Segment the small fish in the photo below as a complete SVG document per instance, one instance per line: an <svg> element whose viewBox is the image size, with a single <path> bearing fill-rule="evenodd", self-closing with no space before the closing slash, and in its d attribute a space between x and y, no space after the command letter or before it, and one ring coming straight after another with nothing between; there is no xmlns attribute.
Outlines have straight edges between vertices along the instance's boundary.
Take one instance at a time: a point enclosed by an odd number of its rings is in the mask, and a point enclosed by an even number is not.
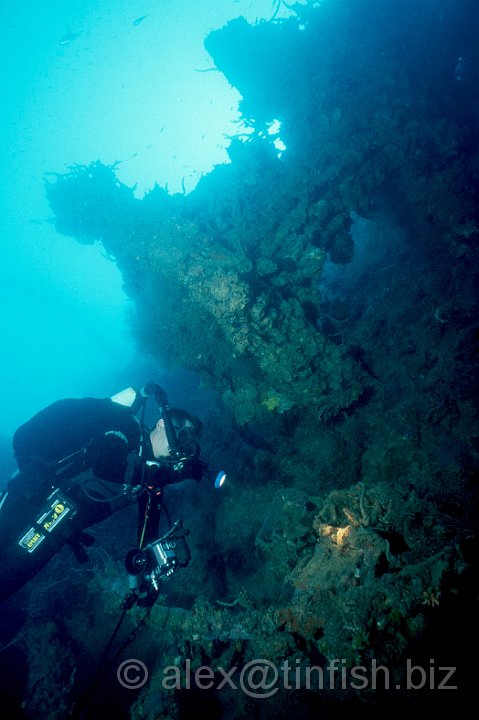
<svg viewBox="0 0 479 720"><path fill-rule="evenodd" d="M81 36L81 33L70 33L65 35L59 40L60 45L66 45L72 42L77 39Z"/></svg>
<svg viewBox="0 0 479 720"><path fill-rule="evenodd" d="M132 24L135 26L139 25L142 22L148 17L148 15L144 15L135 19Z"/></svg>

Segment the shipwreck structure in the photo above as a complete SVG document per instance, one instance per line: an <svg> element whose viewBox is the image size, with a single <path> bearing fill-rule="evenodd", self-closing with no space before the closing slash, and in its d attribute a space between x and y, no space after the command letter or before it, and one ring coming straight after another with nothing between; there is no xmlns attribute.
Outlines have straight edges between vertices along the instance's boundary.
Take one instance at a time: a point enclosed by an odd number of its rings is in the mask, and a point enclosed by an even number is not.
<svg viewBox="0 0 479 720"><path fill-rule="evenodd" d="M182 507L195 542L194 562L151 614L150 629L138 642L154 667L215 664L227 667L257 658L325 666L334 658L344 658L348 665L389 664L396 683L403 681L401 658L444 658L454 646L454 637L470 632L477 495L474 483L478 462L477 371L478 196L479 158L471 91L478 79L477 46L463 31L474 3L443 2L441 12L430 12L419 3L361 1L299 4L290 20L249 25L240 18L205 39L217 67L240 92L242 120L253 131L246 142L236 138L229 147L230 164L215 168L189 195L170 195L158 186L140 200L115 177L115 168L96 163L75 168L46 186L57 229L81 242L100 242L123 273L125 290L136 307L134 330L141 349L169 366L190 369L217 392L224 410L208 448L230 466L231 486L213 504L204 489L193 489ZM112 563L90 581L96 603L89 599L65 621L70 633L81 636L90 622L96 628L95 643L83 651L93 657L104 639L97 610L111 615L119 597L110 591L118 567ZM278 717L307 717L312 708L357 700L353 689L333 685L325 693L288 694L284 689L264 702L264 713ZM159 674L139 694L130 716L142 720L177 716L188 695L166 691ZM207 695L226 718L250 716L256 699L226 690ZM284 151L280 156L267 127L278 119ZM459 45L468 62L468 74L459 78L455 69ZM377 694L360 699L377 703Z"/></svg>

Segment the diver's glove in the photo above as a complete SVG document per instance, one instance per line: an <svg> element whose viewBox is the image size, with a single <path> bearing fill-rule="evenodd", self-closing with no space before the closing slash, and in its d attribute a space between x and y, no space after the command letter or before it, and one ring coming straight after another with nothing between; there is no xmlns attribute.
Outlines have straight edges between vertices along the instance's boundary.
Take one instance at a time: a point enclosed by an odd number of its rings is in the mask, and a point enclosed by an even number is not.
<svg viewBox="0 0 479 720"><path fill-rule="evenodd" d="M93 473L97 478L113 482L123 482L124 477L127 467L128 445L128 441L125 435L121 432L113 430L94 438L86 450L86 464L91 467Z"/></svg>
<svg viewBox="0 0 479 720"><path fill-rule="evenodd" d="M146 485L150 487L161 488L167 485L181 482L188 479L201 480L206 470L206 464L201 461L198 456L194 457L161 463L154 461L146 461L145 472L144 478Z"/></svg>

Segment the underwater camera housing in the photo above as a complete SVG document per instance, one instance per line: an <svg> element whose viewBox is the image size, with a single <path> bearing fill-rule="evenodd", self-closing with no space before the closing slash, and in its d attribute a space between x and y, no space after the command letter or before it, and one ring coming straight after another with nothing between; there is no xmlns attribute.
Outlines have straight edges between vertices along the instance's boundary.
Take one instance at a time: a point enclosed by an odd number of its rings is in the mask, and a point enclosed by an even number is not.
<svg viewBox="0 0 479 720"><path fill-rule="evenodd" d="M158 580L169 577L180 569L186 567L192 558L186 539L189 531L184 529L181 522L177 521L165 535L141 549L130 550L125 559L125 565L129 575L136 576L137 586L141 591L158 590Z"/></svg>

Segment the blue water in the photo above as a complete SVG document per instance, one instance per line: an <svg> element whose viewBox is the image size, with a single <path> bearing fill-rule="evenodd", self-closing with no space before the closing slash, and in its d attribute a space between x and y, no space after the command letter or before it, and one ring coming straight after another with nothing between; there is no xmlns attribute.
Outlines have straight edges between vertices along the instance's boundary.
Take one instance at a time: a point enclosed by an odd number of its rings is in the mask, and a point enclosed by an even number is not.
<svg viewBox="0 0 479 720"><path fill-rule="evenodd" d="M0 10L0 47L2 111L0 117L0 250L1 336L0 375L3 384L0 435L8 435L33 412L61 396L110 395L124 379L136 350L127 323L128 307L116 266L101 254L100 246L80 246L54 232L44 192L44 173L63 173L70 165L99 159L108 164L119 161L118 179L136 188L138 197L157 183L174 192L192 189L202 174L227 159L225 134L234 134L239 96L219 72L204 72L214 67L202 44L207 33L242 13L252 22L275 12L270 0L132 0L120 3L116 0L25 1L20 3L2 3ZM277 17L290 12L284 7Z"/></svg>

